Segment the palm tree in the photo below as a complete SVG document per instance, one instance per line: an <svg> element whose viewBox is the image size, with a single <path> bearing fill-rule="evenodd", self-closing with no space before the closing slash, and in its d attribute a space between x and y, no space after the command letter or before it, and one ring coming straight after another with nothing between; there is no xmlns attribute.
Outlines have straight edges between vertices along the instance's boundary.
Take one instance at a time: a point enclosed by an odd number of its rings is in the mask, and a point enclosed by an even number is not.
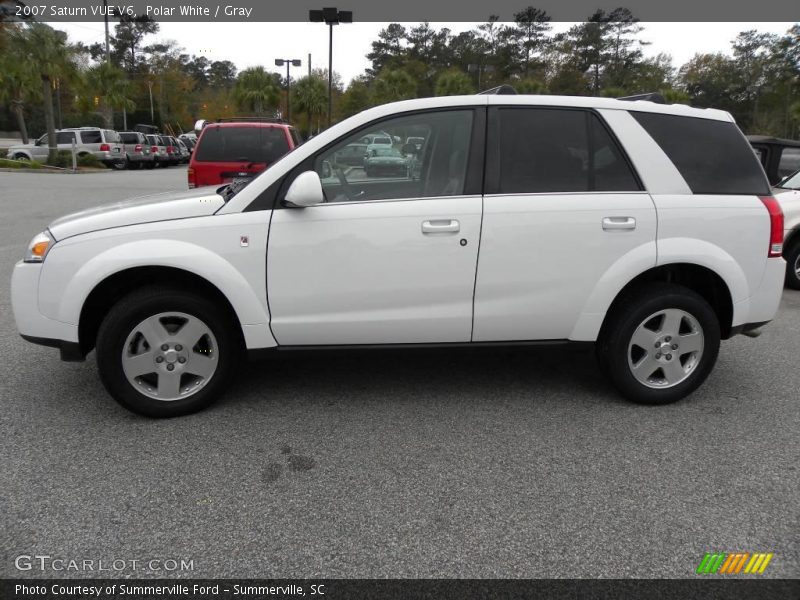
<svg viewBox="0 0 800 600"><path fill-rule="evenodd" d="M463 72L457 69L452 69L442 73L437 80L436 85L435 92L437 96L444 96L468 94L474 94L474 89L469 76Z"/></svg>
<svg viewBox="0 0 800 600"><path fill-rule="evenodd" d="M24 113L25 108L29 101L38 98L40 90L38 78L31 62L24 59L24 50L16 43L10 43L4 52L0 52L0 103L8 103L15 116L23 143L27 144L29 140ZM19 42L15 39L10 41Z"/></svg>
<svg viewBox="0 0 800 600"><path fill-rule="evenodd" d="M100 112L107 128L113 129L113 108L123 109L123 128L127 130L127 110L135 110L135 105L129 97L130 93L130 85L122 69L104 62L90 68L85 75L85 86L88 94L97 98L100 105Z"/></svg>
<svg viewBox="0 0 800 600"><path fill-rule="evenodd" d="M16 32L15 37L24 58L39 75L42 93L49 148L48 162L53 162L57 154L52 90L54 78L71 74L74 68L71 61L74 51L72 47L66 43L66 33L54 29L43 23L30 22L25 29L21 29Z"/></svg>
<svg viewBox="0 0 800 600"><path fill-rule="evenodd" d="M253 67L243 71L238 75L233 92L234 98L242 109L254 111L257 115L262 115L267 107L276 107L280 98L280 89L273 74L266 72L263 67Z"/></svg>
<svg viewBox="0 0 800 600"><path fill-rule="evenodd" d="M318 133L320 129L320 119L327 109L327 88L326 83L316 76L306 77L300 78L292 90L293 98L292 102L298 111L307 113L309 133L312 131L312 121L315 116L317 125L316 129Z"/></svg>
<svg viewBox="0 0 800 600"><path fill-rule="evenodd" d="M417 83L412 76L402 69L385 69L377 78L373 85L373 90L375 102L379 104L401 100L415 98L417 94Z"/></svg>

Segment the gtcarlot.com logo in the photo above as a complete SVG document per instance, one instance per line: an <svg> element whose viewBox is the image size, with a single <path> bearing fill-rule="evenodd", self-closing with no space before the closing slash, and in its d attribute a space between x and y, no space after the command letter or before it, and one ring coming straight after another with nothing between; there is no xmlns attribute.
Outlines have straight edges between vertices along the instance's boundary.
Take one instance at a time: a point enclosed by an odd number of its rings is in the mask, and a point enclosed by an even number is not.
<svg viewBox="0 0 800 600"><path fill-rule="evenodd" d="M133 571L165 572L188 571L194 571L194 564L193 559L119 559L67 558L55 557L48 555L18 555L15 559L15 568L20 571L87 572L110 572Z"/></svg>
<svg viewBox="0 0 800 600"><path fill-rule="evenodd" d="M773 553L760 553L738 552L733 553L716 552L712 553L706 553L696 570L696 574L763 574L774 555Z"/></svg>

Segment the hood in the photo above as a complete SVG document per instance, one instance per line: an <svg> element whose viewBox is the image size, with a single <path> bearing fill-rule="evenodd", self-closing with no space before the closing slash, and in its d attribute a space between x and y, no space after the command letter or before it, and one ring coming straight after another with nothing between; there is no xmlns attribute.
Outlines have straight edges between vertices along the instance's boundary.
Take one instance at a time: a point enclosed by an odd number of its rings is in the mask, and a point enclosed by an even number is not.
<svg viewBox="0 0 800 600"><path fill-rule="evenodd" d="M91 208L64 216L51 223L48 229L57 241L76 235L99 230L138 224L211 215L224 205L224 199L216 193L217 186L200 188L179 192L170 192L147 196Z"/></svg>

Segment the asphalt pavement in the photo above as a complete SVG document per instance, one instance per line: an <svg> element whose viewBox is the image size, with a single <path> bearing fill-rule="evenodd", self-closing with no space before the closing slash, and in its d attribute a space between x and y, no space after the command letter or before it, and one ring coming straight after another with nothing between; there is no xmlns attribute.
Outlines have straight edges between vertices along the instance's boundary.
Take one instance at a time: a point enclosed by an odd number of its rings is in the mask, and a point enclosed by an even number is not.
<svg viewBox="0 0 800 600"><path fill-rule="evenodd" d="M106 394L98 378L93 353L85 363L60 363L56 350L28 344L17 335L10 307L8 279L28 240L59 215L108 201L187 186L185 168L74 175L0 173L0 281L0 359L0 577L85 576L93 572L16 570L19 555L45 555L66 560L192 561L193 569L168 574L189 577L614 577L691 577L706 551L775 553L763 577L800 577L800 292L785 290L779 314L757 340L741 336L723 343L717 367L705 385L687 400L665 407L643 407L623 402L601 375L590 351L569 348L297 354L245 366L227 396L204 413L170 420L151 420L128 413ZM167 572L140 568L95 575L156 576Z"/></svg>

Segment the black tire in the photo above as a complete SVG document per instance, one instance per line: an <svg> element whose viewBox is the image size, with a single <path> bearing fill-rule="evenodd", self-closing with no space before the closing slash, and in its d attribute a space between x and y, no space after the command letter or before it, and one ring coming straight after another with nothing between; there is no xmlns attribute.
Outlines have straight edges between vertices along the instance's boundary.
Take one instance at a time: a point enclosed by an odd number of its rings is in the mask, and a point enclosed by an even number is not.
<svg viewBox="0 0 800 600"><path fill-rule="evenodd" d="M651 283L633 290L616 304L604 323L596 347L597 358L602 369L622 395L633 402L650 405L663 405L677 401L687 396L700 386L710 373L716 363L720 342L720 325L716 314L706 300L692 290L679 285L663 283ZM629 364L629 348L634 332L651 316L666 309L677 309L689 314L700 327L703 335L703 347L701 356L686 378L670 387L649 387L635 377ZM653 348L649 350L655 353L657 349Z"/></svg>
<svg viewBox="0 0 800 600"><path fill-rule="evenodd" d="M792 289L800 290L800 278L797 271L800 266L800 240L795 240L793 244L784 256L787 263L785 282L786 286Z"/></svg>
<svg viewBox="0 0 800 600"><path fill-rule="evenodd" d="M227 386L243 353L243 345L237 322L212 301L191 292L164 286L151 286L134 292L126 296L113 306L103 321L98 333L96 347L97 361L100 377L105 387L114 399L127 409L142 415L155 418L172 417L193 413L207 407L217 399ZM167 401L152 398L142 393L128 380L123 369L123 351L128 335L145 319L163 312L182 312L201 320L211 331L217 342L217 366L213 374L202 388L185 398Z"/></svg>
<svg viewBox="0 0 800 600"><path fill-rule="evenodd" d="M156 165L154 161L153 161L146 163L146 167L147 169L151 169L155 168Z"/></svg>

